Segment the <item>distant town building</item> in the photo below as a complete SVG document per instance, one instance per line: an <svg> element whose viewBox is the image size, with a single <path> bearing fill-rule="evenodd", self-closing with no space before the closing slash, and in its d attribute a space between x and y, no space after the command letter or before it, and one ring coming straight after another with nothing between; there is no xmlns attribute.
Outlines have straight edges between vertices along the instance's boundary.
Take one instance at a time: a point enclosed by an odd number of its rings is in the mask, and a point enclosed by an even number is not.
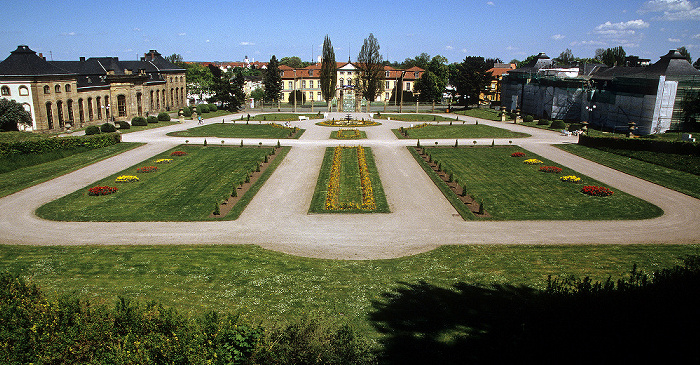
<svg viewBox="0 0 700 365"><path fill-rule="evenodd" d="M486 71L492 73L493 79L487 89L485 93L481 93L480 100L484 100L492 104L500 104L501 86L501 82L504 74L516 68L515 64L494 63L494 67Z"/></svg>
<svg viewBox="0 0 700 365"><path fill-rule="evenodd" d="M20 103L30 112L33 121L31 131L62 131L68 126L80 126L115 121L126 121L136 116L142 116L179 108L185 105L186 90L185 71L167 61L156 50L151 50L138 61L121 61L115 57L82 58L78 61L48 61L25 45L21 45L0 63L0 97L15 100Z"/></svg>

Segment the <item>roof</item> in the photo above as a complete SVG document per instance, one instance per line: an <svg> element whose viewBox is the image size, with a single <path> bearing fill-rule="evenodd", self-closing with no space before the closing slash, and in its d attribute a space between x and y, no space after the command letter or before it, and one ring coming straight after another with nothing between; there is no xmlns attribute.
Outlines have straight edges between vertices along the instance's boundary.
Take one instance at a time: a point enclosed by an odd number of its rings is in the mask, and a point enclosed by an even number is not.
<svg viewBox="0 0 700 365"><path fill-rule="evenodd" d="M643 71L636 74L635 77L640 77L661 76L661 75L673 77L684 76L700 76L700 72L692 66L682 54L676 50L670 50L667 54L661 57L660 60L653 64L642 69Z"/></svg>
<svg viewBox="0 0 700 365"><path fill-rule="evenodd" d="M0 63L0 76L30 76L53 75L71 75L72 73L48 62L42 57L40 57L26 45L20 45L16 50L11 52L10 56Z"/></svg>
<svg viewBox="0 0 700 365"><path fill-rule="evenodd" d="M541 68L548 68L552 66L552 61L549 56L547 56L543 51L536 56L531 61L519 68L514 69L509 71L509 73L529 73L536 72Z"/></svg>

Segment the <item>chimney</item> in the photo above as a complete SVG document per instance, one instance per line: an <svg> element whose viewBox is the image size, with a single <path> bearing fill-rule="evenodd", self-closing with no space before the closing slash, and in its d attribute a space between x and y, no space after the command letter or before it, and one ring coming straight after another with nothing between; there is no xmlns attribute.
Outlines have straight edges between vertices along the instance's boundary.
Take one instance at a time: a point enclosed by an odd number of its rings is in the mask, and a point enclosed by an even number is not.
<svg viewBox="0 0 700 365"><path fill-rule="evenodd" d="M45 60L44 56L43 58L43 53L39 53L39 57L44 59Z"/></svg>
<svg viewBox="0 0 700 365"><path fill-rule="evenodd" d="M80 62L85 62L86 60L86 58L81 56L80 58Z"/></svg>

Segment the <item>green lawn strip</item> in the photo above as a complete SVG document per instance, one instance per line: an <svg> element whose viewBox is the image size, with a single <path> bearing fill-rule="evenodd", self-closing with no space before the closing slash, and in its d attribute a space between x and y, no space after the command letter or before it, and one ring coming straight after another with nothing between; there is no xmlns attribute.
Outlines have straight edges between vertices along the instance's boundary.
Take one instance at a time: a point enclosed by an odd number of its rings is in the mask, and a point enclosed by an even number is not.
<svg viewBox="0 0 700 365"><path fill-rule="evenodd" d="M423 114L414 114L416 113L409 114L405 114L374 114L373 119L388 119L400 121L454 121L454 119L445 117L439 115Z"/></svg>
<svg viewBox="0 0 700 365"><path fill-rule="evenodd" d="M250 120L255 121L299 121L299 116L304 116L310 119L322 119L323 117L322 111L318 113L271 113L259 114L252 116L250 116ZM248 120L247 115L236 120Z"/></svg>
<svg viewBox="0 0 700 365"><path fill-rule="evenodd" d="M626 276L634 263L647 272L680 264L679 256L700 254L700 245L486 245L446 246L420 255L386 260L327 260L298 257L270 251L251 245L218 245L196 246L187 245L139 246L0 246L0 270L19 273L29 278L49 295L76 294L89 301L114 303L119 295L144 301L154 300L184 313L201 314L211 310L241 314L246 318L272 325L293 322L299 318L316 316L337 319L355 326L365 335L378 336L366 317L372 310L372 301L380 301L383 294L407 283L425 282L447 288L458 282L493 284L526 285L542 289L546 287L547 275L589 277L594 280L616 279Z"/></svg>
<svg viewBox="0 0 700 365"><path fill-rule="evenodd" d="M372 211L358 209L338 210L325 210L325 204L334 148L329 146L326 150L309 211L309 213L386 213L390 212L386 198L370 147L364 147L366 161L369 172L376 205L376 209ZM359 182L359 171L357 167L357 158L355 157L354 162L354 166L346 166L345 159L341 168L340 184L341 182L341 192L354 189L358 192L360 197L358 201L361 206L361 192ZM343 156L357 153L353 148L348 148L343 150ZM339 198L341 204L345 199L342 192ZM357 174L357 181L352 174Z"/></svg>
<svg viewBox="0 0 700 365"><path fill-rule="evenodd" d="M117 129L120 133L124 134L157 128L170 126L180 124L178 121L160 121L156 123L149 123L145 126L132 126L128 129Z"/></svg>
<svg viewBox="0 0 700 365"><path fill-rule="evenodd" d="M172 150L162 153L91 185L116 186L120 191L106 196L89 196L85 187L39 208L36 213L45 219L67 221L186 221L207 220L216 202L230 195L233 184L244 180L246 174L264 159L264 154L271 152L270 148L251 148L208 146L209 147L180 145ZM121 175L137 175L141 181L129 183L116 183L115 178ZM157 172L149 173L136 173L137 167L154 165L159 168ZM158 158L173 158L170 164L154 164ZM187 156L171 157L170 153L175 150L186 151Z"/></svg>
<svg viewBox="0 0 700 365"><path fill-rule="evenodd" d="M362 131L356 131L360 133L358 138L355 134L356 130L340 130L341 136L342 137L338 137L338 131L331 132L330 139L348 140L357 139L366 139L367 137L366 132Z"/></svg>
<svg viewBox="0 0 700 365"><path fill-rule="evenodd" d="M466 184L467 192L478 201L483 199L486 211L496 220L607 220L644 219L658 217L664 213L661 209L647 202L611 187L517 147L499 147L427 148L435 161L441 162L443 169L454 174L454 178L461 184ZM580 192L583 185L593 185L609 187L614 191L614 195L606 197L596 197L587 195ZM555 174L539 172L539 167L545 165L563 168L562 174ZM583 180L578 184L561 182L558 177L565 175L576 175ZM522 162L531 157L545 162L541 165L527 165ZM525 152L526 158L511 158L511 152Z"/></svg>
<svg viewBox="0 0 700 365"><path fill-rule="evenodd" d="M184 137L208 137L231 138L253 138L276 139L285 139L290 138L289 134L294 129L281 126L277 127L269 124L244 124L222 123L214 123L192 128L182 131L168 133L169 136ZM304 130L300 130L294 138L298 138Z"/></svg>
<svg viewBox="0 0 700 365"><path fill-rule="evenodd" d="M204 119L219 117L221 117L233 114L231 111L219 109L217 111L204 113L197 116L201 116ZM188 117L184 119L190 120L193 120L193 117Z"/></svg>
<svg viewBox="0 0 700 365"><path fill-rule="evenodd" d="M419 164L421 167L436 185L446 198L453 206L464 220L476 220L477 218L471 211L467 205L462 202L456 194L449 187L445 181L440 178L424 159L420 157L414 147L407 147L410 152Z"/></svg>
<svg viewBox="0 0 700 365"><path fill-rule="evenodd" d="M0 143L9 143L23 141L36 141L45 139L53 137L52 135L29 132L11 131L7 131L5 132L0 132Z"/></svg>
<svg viewBox="0 0 700 365"><path fill-rule="evenodd" d="M415 138L423 139L430 138L428 139L469 138L518 138L529 137L530 135L518 132L513 132L508 130L481 124L475 125L474 124L464 125L454 124L456 125L430 125L423 127L412 129L406 128L409 136L405 137L397 133L395 133L399 139L417 139Z"/></svg>
<svg viewBox="0 0 700 365"><path fill-rule="evenodd" d="M344 148L342 151L341 167L340 174L341 177L340 182L339 201L341 204L345 202L353 203L358 206L362 206L362 194L358 163L357 151L353 148Z"/></svg>
<svg viewBox="0 0 700 365"><path fill-rule="evenodd" d="M8 172L0 174L0 197L6 196L32 186L52 179L79 169L94 163L119 154L142 145L142 143L134 143L122 142L114 145L73 154L52 161L25 167Z"/></svg>
<svg viewBox="0 0 700 365"><path fill-rule="evenodd" d="M643 155L651 160L660 162L656 164L601 150L573 144L567 145L555 145L560 149L617 170L700 199L700 176L658 165L663 162L671 161L677 167L685 161L688 168L697 168L697 156L684 156L662 153L639 151L626 151L633 155Z"/></svg>
<svg viewBox="0 0 700 365"><path fill-rule="evenodd" d="M484 109L476 108L478 109L457 110L453 111L455 114L468 116L478 118L489 120L497 121L501 121L500 112L492 109Z"/></svg>
<svg viewBox="0 0 700 365"><path fill-rule="evenodd" d="M292 147L282 147L277 153L279 154L260 177L240 199L226 216L221 218L224 220L233 220L238 219L240 215L267 180L281 163Z"/></svg>

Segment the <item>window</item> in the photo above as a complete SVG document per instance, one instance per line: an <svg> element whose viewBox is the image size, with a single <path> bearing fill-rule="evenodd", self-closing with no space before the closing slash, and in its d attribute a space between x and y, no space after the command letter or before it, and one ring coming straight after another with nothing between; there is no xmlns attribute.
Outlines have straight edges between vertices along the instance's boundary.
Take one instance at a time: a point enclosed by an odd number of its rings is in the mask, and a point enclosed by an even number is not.
<svg viewBox="0 0 700 365"><path fill-rule="evenodd" d="M46 114L48 126L48 129L53 129L53 120L52 107L52 103L50 102L48 102L45 104L46 108ZM45 86L45 88L48 88L48 86Z"/></svg>
<svg viewBox="0 0 700 365"><path fill-rule="evenodd" d="M161 91L162 106L165 110L166 106L166 93L165 89Z"/></svg>
<svg viewBox="0 0 700 365"><path fill-rule="evenodd" d="M109 119L111 115L110 111L109 96L105 96L104 98L105 112L105 116L108 120Z"/></svg>
<svg viewBox="0 0 700 365"><path fill-rule="evenodd" d="M8 86L2 86L0 93L3 96L10 96L10 90Z"/></svg>
<svg viewBox="0 0 700 365"><path fill-rule="evenodd" d="M142 93L138 92L136 96L137 98L137 115L140 116L142 115Z"/></svg>
<svg viewBox="0 0 700 365"><path fill-rule="evenodd" d="M309 70L309 75L310 77L313 76L313 70Z"/></svg>
<svg viewBox="0 0 700 365"><path fill-rule="evenodd" d="M321 100L321 92L317 92L317 100Z"/></svg>
<svg viewBox="0 0 700 365"><path fill-rule="evenodd" d="M156 90L156 99L155 97L156 103L156 110L160 110L160 90Z"/></svg>
<svg viewBox="0 0 700 365"><path fill-rule="evenodd" d="M50 87L47 85L45 85L43 89L44 89L44 94L50 94Z"/></svg>
<svg viewBox="0 0 700 365"><path fill-rule="evenodd" d="M79 115L79 121L81 125L84 123L84 110L83 99L79 99L78 101Z"/></svg>
<svg viewBox="0 0 700 365"><path fill-rule="evenodd" d="M291 81L289 81L288 85L290 86L288 87L290 90L293 89L293 82Z"/></svg>
<svg viewBox="0 0 700 365"><path fill-rule="evenodd" d="M93 120L94 114L93 116L92 98L88 98L87 100L88 116L88 120Z"/></svg>
<svg viewBox="0 0 700 365"><path fill-rule="evenodd" d="M419 71L415 71L414 73L414 77L416 78L420 78L419 77L420 72Z"/></svg>
<svg viewBox="0 0 700 365"><path fill-rule="evenodd" d="M302 89L306 88L306 80L302 80Z"/></svg>
<svg viewBox="0 0 700 365"><path fill-rule="evenodd" d="M60 93L61 91L60 85L55 85L54 90L55 88L55 93Z"/></svg>
<svg viewBox="0 0 700 365"><path fill-rule="evenodd" d="M152 89L150 92L150 110L153 111L154 109L154 93Z"/></svg>
<svg viewBox="0 0 700 365"><path fill-rule="evenodd" d="M117 99L118 103L118 116L121 117L126 117L126 100L125 95L118 95Z"/></svg>
<svg viewBox="0 0 700 365"><path fill-rule="evenodd" d="M63 109L63 105L62 101L58 101L56 102L58 125L59 123L59 128L63 128L64 126Z"/></svg>
<svg viewBox="0 0 700 365"><path fill-rule="evenodd" d="M71 86L70 84L66 84L65 87L65 91L67 92L71 92Z"/></svg>
<svg viewBox="0 0 700 365"><path fill-rule="evenodd" d="M74 119L73 110L73 102L70 98L67 102L68 120L71 123L73 123Z"/></svg>
<svg viewBox="0 0 700 365"><path fill-rule="evenodd" d="M98 120L102 119L101 101L101 97L97 96L99 97L96 97L96 101L97 117Z"/></svg>
<svg viewBox="0 0 700 365"><path fill-rule="evenodd" d="M390 82L388 81L386 81L386 85L385 87L386 89L390 89Z"/></svg>
<svg viewBox="0 0 700 365"><path fill-rule="evenodd" d="M388 77L386 78L390 77L390 71L385 71L385 77Z"/></svg>
<svg viewBox="0 0 700 365"><path fill-rule="evenodd" d="M339 80L339 85L342 86L344 85L344 80L345 79L341 78Z"/></svg>
<svg viewBox="0 0 700 365"><path fill-rule="evenodd" d="M173 105L174 105L174 90L172 87L170 90L170 104Z"/></svg>
<svg viewBox="0 0 700 365"><path fill-rule="evenodd" d="M409 91L411 90L411 84L407 82L406 85L406 89L404 90Z"/></svg>
<svg viewBox="0 0 700 365"><path fill-rule="evenodd" d="M386 92L385 95L385 99L388 100L390 99L390 95L389 92Z"/></svg>
<svg viewBox="0 0 700 365"><path fill-rule="evenodd" d="M27 96L29 95L29 91L27 87L23 86L20 86L19 89L19 95L22 96Z"/></svg>

